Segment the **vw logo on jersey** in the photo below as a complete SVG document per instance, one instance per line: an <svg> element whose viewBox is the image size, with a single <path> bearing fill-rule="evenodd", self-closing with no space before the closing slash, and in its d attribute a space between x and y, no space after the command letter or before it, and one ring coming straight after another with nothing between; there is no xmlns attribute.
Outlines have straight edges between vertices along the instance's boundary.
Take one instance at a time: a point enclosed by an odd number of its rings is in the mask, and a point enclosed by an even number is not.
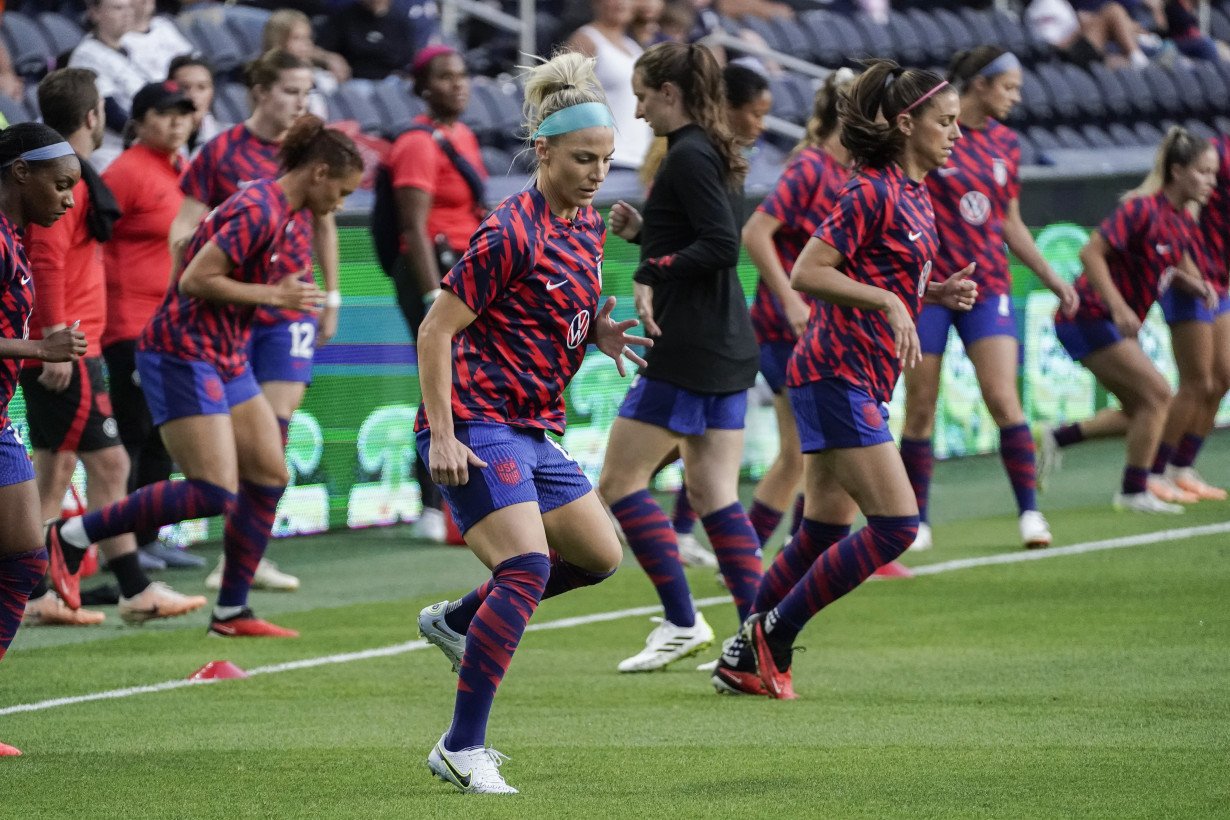
<svg viewBox="0 0 1230 820"><path fill-rule="evenodd" d="M932 260L927 260L923 267L918 283L918 296L923 298L932 272L933 264Z"/></svg>
<svg viewBox="0 0 1230 820"><path fill-rule="evenodd" d="M568 330L567 341L567 345L569 349L574 349L584 344L587 340L590 323L590 314L588 310L583 310L578 312L571 322Z"/></svg>
<svg viewBox="0 0 1230 820"><path fill-rule="evenodd" d="M1177 269L1173 266L1168 266L1163 272L1159 279L1157 292L1159 296L1163 295L1170 287L1174 279L1178 273Z"/></svg>
<svg viewBox="0 0 1230 820"><path fill-rule="evenodd" d="M959 208L962 217L970 224L980 226L986 223L990 215L991 205L989 198L980 191L970 191L961 198Z"/></svg>
<svg viewBox="0 0 1230 820"><path fill-rule="evenodd" d="M1006 185L1008 181L1008 170L1006 161L1001 158L994 158L992 166L993 170L993 176L997 184L1002 187Z"/></svg>

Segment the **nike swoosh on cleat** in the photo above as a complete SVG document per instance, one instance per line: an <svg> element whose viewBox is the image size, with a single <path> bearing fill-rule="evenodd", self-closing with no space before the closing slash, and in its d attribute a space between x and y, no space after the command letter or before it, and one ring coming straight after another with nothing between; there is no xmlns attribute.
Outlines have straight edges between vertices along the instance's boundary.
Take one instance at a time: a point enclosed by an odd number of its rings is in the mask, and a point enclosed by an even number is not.
<svg viewBox="0 0 1230 820"><path fill-rule="evenodd" d="M459 784L464 788L470 787L472 776L472 771L465 774L460 773L457 769L451 762L445 753L441 748L441 758L450 772L456 779Z"/></svg>

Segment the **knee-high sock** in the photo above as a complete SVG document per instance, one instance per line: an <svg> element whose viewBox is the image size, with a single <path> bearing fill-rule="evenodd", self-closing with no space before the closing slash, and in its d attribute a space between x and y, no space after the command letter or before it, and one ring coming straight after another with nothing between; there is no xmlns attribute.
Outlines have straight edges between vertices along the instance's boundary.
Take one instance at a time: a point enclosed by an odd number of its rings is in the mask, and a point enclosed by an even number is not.
<svg viewBox="0 0 1230 820"><path fill-rule="evenodd" d="M695 611L683 567L679 557L676 535L663 511L647 490L640 490L612 504L611 509L621 526L631 550L655 587L662 602L666 619L677 626L690 627L695 625Z"/></svg>
<svg viewBox="0 0 1230 820"><path fill-rule="evenodd" d="M544 600L578 588L597 584L614 574L615 570L604 573L591 572L568 562L553 550L549 550L550 572L542 598ZM494 581L488 580L456 601L452 602L446 611L445 620L450 629L461 634L466 633L478 609L491 591Z"/></svg>
<svg viewBox="0 0 1230 820"><path fill-rule="evenodd" d="M32 551L0 556L0 660L4 657L22 620L26 604L31 592L45 575L48 568L48 556L46 550L41 548Z"/></svg>
<svg viewBox="0 0 1230 820"><path fill-rule="evenodd" d="M825 523L808 519L804 519L797 535L780 551L763 577L753 608L753 612L767 612L777 605L805 575L820 555L833 544L848 536L850 532L850 526Z"/></svg>
<svg viewBox="0 0 1230 820"><path fill-rule="evenodd" d="M692 534L698 516L691 506L687 493L686 484L682 484L675 495L672 519L672 525L678 535Z"/></svg>
<svg viewBox="0 0 1230 820"><path fill-rule="evenodd" d="M757 536L759 542L762 547L775 531L780 523L784 513L754 498L752 508L748 513L748 518Z"/></svg>
<svg viewBox="0 0 1230 820"><path fill-rule="evenodd" d="M223 514L235 502L235 494L209 482L192 479L173 481L163 481L145 486L121 500L96 511L89 512L77 519L69 519L61 529L61 537L70 544L84 550L90 543L128 533L156 528L186 520Z"/></svg>
<svg viewBox="0 0 1230 820"><path fill-rule="evenodd" d="M791 641L815 613L857 587L878 568L898 557L914 541L920 520L916 515L899 517L867 516L867 526L830 547L821 554L804 577L778 605L766 615L766 629Z"/></svg>
<svg viewBox="0 0 1230 820"><path fill-rule="evenodd" d="M1185 468L1193 465L1204 442L1204 437L1186 433L1181 439L1174 451L1173 457L1169 460L1177 467Z"/></svg>
<svg viewBox="0 0 1230 820"><path fill-rule="evenodd" d="M792 512L792 518L790 528L790 536L793 537L799 530L804 518L804 510L805 502L803 494L799 493L796 497Z"/></svg>
<svg viewBox="0 0 1230 820"><path fill-rule="evenodd" d="M449 751L459 751L484 745L486 727L495 694L529 621L541 598L550 572L549 557L540 553L526 553L504 561L493 570L493 585L489 595L479 608L468 631L459 676L453 721L443 743Z"/></svg>
<svg viewBox="0 0 1230 820"><path fill-rule="evenodd" d="M1036 470L1035 447L1032 434L1027 424L1022 424L1000 428L1000 452L1002 461L1013 490L1020 513L1037 509L1036 492Z"/></svg>
<svg viewBox="0 0 1230 820"><path fill-rule="evenodd" d="M928 518L929 493L934 467L933 445L931 439L902 439L900 447L901 457L915 495L920 514L920 520L926 522Z"/></svg>
<svg viewBox="0 0 1230 820"><path fill-rule="evenodd" d="M758 590L763 572L762 552L759 539L748 518L741 503L737 501L727 507L712 513L701 519L714 550L721 572L734 599L741 623L750 613L753 601Z"/></svg>
<svg viewBox="0 0 1230 820"><path fill-rule="evenodd" d="M283 486L268 486L242 481L234 510L227 520L224 529L224 547L225 563L218 605L225 607L245 606L253 577L266 549L276 516L277 505L285 490Z"/></svg>

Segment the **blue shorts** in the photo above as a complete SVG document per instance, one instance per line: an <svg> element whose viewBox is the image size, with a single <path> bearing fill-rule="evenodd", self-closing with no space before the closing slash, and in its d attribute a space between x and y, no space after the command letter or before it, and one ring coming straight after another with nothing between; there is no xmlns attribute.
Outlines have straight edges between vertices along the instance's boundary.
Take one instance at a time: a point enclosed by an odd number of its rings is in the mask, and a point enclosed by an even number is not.
<svg viewBox="0 0 1230 820"><path fill-rule="evenodd" d="M721 394L701 394L677 387L664 381L638 376L634 380L618 411L620 417L632 419L664 428L679 435L692 436L702 435L709 429L740 430L744 428L747 403L747 391Z"/></svg>
<svg viewBox="0 0 1230 820"><path fill-rule="evenodd" d="M1055 322L1056 337L1074 361L1080 361L1097 351L1121 341L1123 337L1112 321L1104 319L1099 320L1084 320Z"/></svg>
<svg viewBox="0 0 1230 820"><path fill-rule="evenodd" d="M592 490L592 485L580 467L567 452L543 431L487 422L457 422L455 436L489 466L485 468L469 467L469 481L464 485L438 487L463 534L491 513L519 503L536 502L543 515L584 496ZM430 430L423 430L416 434L417 451L422 463L429 468Z"/></svg>
<svg viewBox="0 0 1230 820"><path fill-rule="evenodd" d="M943 355L947 345L949 327L954 325L967 351L976 341L993 336L1017 336L1016 318L1012 298L1006 294L978 300L970 311L957 311L933 304L924 305L917 320L917 329L923 354Z"/></svg>
<svg viewBox="0 0 1230 820"><path fill-rule="evenodd" d="M867 447L893 441L888 424L889 415L887 405L878 402L865 391L841 379L823 379L802 386L789 388L789 396L800 438L802 453L813 453L831 449Z"/></svg>
<svg viewBox="0 0 1230 820"><path fill-rule="evenodd" d="M253 323L249 346L249 357L253 374L257 383L263 384L274 381L298 382L310 385L317 327L317 317L311 316L298 321L283 321L271 324Z"/></svg>
<svg viewBox="0 0 1230 820"><path fill-rule="evenodd" d="M775 395L780 394L785 390L787 367L795 346L795 342L771 342L760 344L760 371L769 387Z"/></svg>
<svg viewBox="0 0 1230 820"><path fill-rule="evenodd" d="M261 391L249 367L231 381L225 381L214 367L206 362L183 359L151 351L137 350L136 363L142 389L155 426L180 418L202 415L225 415L230 413L230 409L259 395Z"/></svg>
<svg viewBox="0 0 1230 820"><path fill-rule="evenodd" d="M1218 305L1215 309L1210 309L1203 298L1193 295L1172 286L1165 291L1158 300L1161 306L1166 323L1172 325L1189 321L1212 323L1219 316L1230 311L1230 296L1221 296Z"/></svg>
<svg viewBox="0 0 1230 820"><path fill-rule="evenodd" d="M29 453L15 429L9 422L0 431L0 486L9 486L35 480L35 474Z"/></svg>

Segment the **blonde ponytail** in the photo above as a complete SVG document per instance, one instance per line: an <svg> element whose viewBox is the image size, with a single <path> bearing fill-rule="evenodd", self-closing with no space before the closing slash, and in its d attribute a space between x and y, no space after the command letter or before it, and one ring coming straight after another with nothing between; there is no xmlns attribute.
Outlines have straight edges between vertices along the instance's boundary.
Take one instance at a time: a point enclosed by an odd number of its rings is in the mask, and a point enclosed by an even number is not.
<svg viewBox="0 0 1230 820"><path fill-rule="evenodd" d="M1182 127L1176 125L1169 129L1157 151L1152 168L1140 185L1122 195L1121 201L1156 195L1171 179L1170 169L1176 164L1185 167L1191 165L1207 151L1210 144L1206 139L1193 135Z"/></svg>
<svg viewBox="0 0 1230 820"><path fill-rule="evenodd" d="M595 74L596 59L574 52L561 52L535 66L520 66L524 71L524 85L523 126L527 138L536 131L543 120L555 112L573 106L588 103L606 103L606 96Z"/></svg>

